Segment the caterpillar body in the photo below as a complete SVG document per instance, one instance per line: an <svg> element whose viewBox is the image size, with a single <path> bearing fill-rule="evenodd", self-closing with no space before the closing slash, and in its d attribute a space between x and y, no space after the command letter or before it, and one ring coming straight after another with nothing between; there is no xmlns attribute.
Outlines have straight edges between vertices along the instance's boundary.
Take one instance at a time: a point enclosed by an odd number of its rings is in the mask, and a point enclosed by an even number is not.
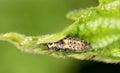
<svg viewBox="0 0 120 73"><path fill-rule="evenodd" d="M81 40L78 38L66 37L68 38L65 38L59 41L51 43L47 43L47 47L50 49L59 50L65 50L63 51L70 50L74 51L85 50L90 50L91 48L91 47L90 43L84 40Z"/></svg>

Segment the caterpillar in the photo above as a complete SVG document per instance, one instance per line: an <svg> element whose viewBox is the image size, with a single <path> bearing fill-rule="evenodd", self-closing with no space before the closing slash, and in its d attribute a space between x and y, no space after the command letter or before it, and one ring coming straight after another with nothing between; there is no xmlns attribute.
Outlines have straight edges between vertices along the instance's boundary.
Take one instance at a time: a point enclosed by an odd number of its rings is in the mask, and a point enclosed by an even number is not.
<svg viewBox="0 0 120 73"><path fill-rule="evenodd" d="M78 38L66 37L68 38L65 38L56 42L51 43L47 43L47 47L50 49L59 50L65 50L63 51L70 50L75 51L86 50L90 50L92 48L89 42L85 41L86 40L81 40Z"/></svg>

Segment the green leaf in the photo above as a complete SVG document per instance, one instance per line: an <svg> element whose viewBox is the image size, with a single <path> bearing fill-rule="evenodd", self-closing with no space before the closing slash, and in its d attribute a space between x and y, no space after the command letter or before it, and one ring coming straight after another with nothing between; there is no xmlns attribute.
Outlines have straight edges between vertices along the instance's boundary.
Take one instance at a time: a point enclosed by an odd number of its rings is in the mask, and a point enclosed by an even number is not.
<svg viewBox="0 0 120 73"><path fill-rule="evenodd" d="M0 35L0 39L3 40L7 41L15 45L16 47L25 52L35 53L42 54L48 54L53 56L62 57L69 57L82 60L90 60L101 61L107 63L119 63L120 61L120 45L119 47L120 41L120 1L118 0L99 0L100 4L96 7L93 7L85 9L75 10L68 13L67 16L70 19L74 20L75 22L60 32L59 32L55 34L51 34L40 36L26 36L21 34L15 33L10 33L2 34ZM80 51L78 52L74 51L70 52L62 51L52 51L47 49L46 43L52 43L60 40L68 36L76 38L80 38L90 42L91 46L92 46L92 50Z"/></svg>

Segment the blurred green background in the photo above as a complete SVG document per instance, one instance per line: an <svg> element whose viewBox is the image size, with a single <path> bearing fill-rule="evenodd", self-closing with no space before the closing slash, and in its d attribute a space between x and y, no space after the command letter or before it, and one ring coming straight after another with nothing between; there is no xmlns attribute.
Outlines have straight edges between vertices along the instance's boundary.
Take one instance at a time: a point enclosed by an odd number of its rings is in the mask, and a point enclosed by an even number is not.
<svg viewBox="0 0 120 73"><path fill-rule="evenodd" d="M98 0L0 0L0 33L13 32L17 32L23 34L32 36L33 35L35 36L59 32L61 30L70 25L73 21L66 19L65 14L70 11L81 8L85 8L95 6L99 5L98 4ZM115 65L100 63L95 62L83 61L68 58L62 59L64 58L55 58L50 56L44 55L31 54L22 52L12 45L6 42L0 41L0 73L86 73L90 72L91 73L98 73L105 72L105 71L100 70L102 69L104 70L106 68L106 73L108 72L111 73L115 71L120 72L119 69L120 67ZM112 69L112 71L109 70Z"/></svg>

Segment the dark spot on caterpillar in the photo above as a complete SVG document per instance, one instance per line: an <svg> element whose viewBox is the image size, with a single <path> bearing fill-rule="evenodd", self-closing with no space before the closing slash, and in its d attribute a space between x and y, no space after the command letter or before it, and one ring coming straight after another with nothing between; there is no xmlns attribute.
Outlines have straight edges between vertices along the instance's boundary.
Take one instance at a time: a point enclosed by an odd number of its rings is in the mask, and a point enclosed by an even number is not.
<svg viewBox="0 0 120 73"><path fill-rule="evenodd" d="M59 41L51 43L47 43L48 50L49 49L51 49L56 50L54 49L59 50L69 50L73 51L86 50L91 50L92 48L89 42L85 41L86 40L81 40L77 38L68 37L66 38L65 38Z"/></svg>

